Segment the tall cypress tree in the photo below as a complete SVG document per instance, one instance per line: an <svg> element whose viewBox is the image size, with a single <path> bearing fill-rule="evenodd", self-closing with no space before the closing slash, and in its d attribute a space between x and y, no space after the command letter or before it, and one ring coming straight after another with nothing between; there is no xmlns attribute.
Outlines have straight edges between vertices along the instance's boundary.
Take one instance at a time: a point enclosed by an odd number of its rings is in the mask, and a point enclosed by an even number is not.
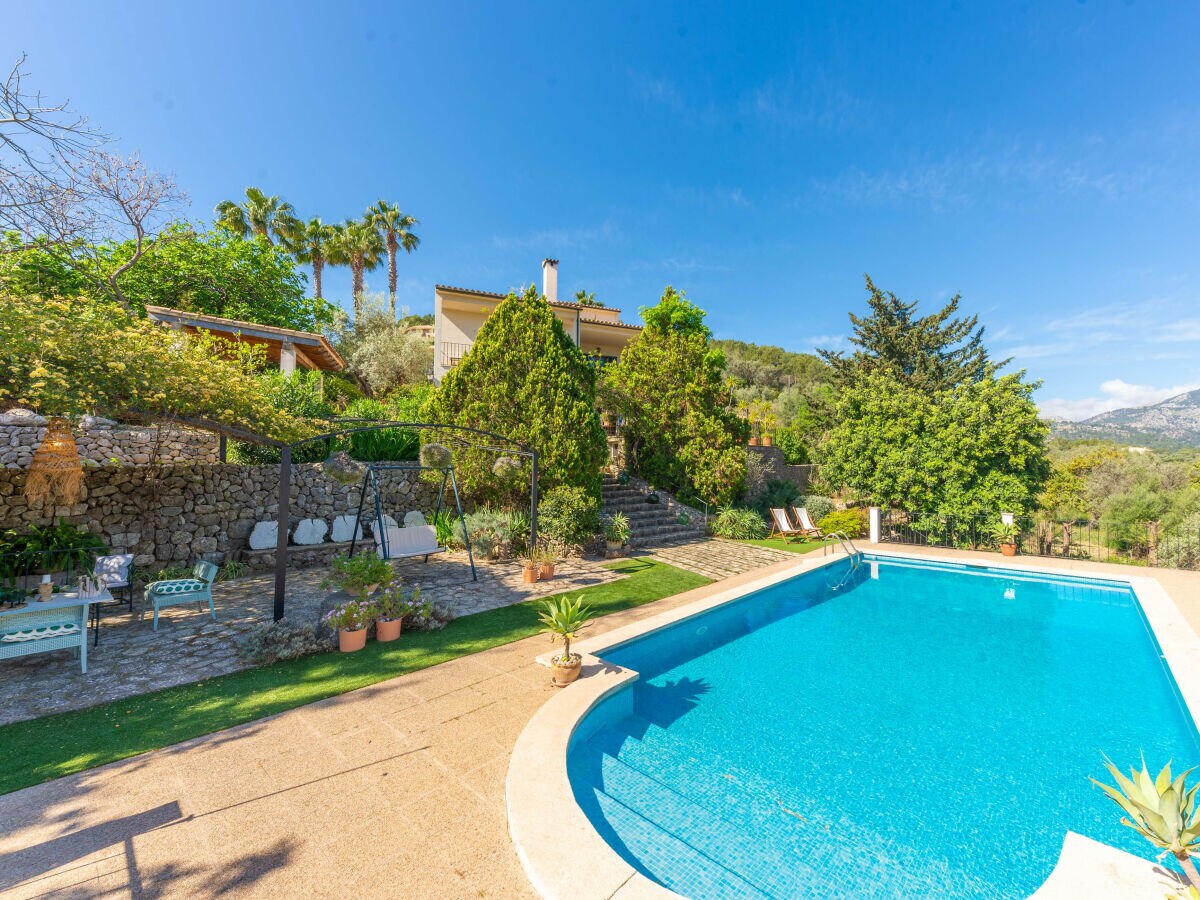
<svg viewBox="0 0 1200 900"><path fill-rule="evenodd" d="M578 486L599 497L601 480L600 468L607 460L607 443L596 409L595 369L570 338L544 298L532 286L522 294L510 293L483 324L469 352L444 378L422 413L427 421L490 430L533 447L539 454L539 490L544 491L562 484ZM506 494L492 470L496 453L465 448L455 451L455 467L461 484L474 500L497 500Z"/></svg>

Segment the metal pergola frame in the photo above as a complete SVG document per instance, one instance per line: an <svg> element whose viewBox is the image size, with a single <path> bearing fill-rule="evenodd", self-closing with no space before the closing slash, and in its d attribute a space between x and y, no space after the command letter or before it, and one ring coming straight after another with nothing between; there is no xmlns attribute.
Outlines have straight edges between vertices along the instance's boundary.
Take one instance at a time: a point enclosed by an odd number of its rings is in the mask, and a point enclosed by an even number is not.
<svg viewBox="0 0 1200 900"><path fill-rule="evenodd" d="M353 557L358 540L368 483L373 487L375 515L373 527L380 529L384 558L390 559L390 550L386 531L382 530L383 515L378 478L378 471L439 471L443 475L434 512L434 519L441 510L447 479L451 485L462 528L472 574L472 581L478 581L468 531L454 472L453 465L443 469L417 464L384 462L386 463L364 463L366 470L363 476L355 522L348 555ZM425 554L426 562L430 554Z"/></svg>
<svg viewBox="0 0 1200 900"><path fill-rule="evenodd" d="M288 443L241 428L198 417L161 417L149 415L149 419L186 425L218 434L223 442L226 437L276 448L280 453L278 499L278 528L274 570L274 591L273 614L275 622L283 618L285 606L288 537L290 525L290 494L292 474L292 452L294 448L355 434L381 430L398 429L479 436L491 443L466 445L474 449L528 458L531 462L530 493L530 545L536 544L537 535L538 475L538 453L534 448L495 432L453 424L370 420L358 418L342 418L323 420L326 424L347 426ZM130 409L127 414L132 416L147 415Z"/></svg>

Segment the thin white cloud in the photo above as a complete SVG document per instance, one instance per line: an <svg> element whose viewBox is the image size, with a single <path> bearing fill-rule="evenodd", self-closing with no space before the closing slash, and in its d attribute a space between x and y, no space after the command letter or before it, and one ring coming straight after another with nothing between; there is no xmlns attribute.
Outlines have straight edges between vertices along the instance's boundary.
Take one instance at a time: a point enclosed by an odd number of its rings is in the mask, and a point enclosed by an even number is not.
<svg viewBox="0 0 1200 900"><path fill-rule="evenodd" d="M1043 414L1072 420L1080 420L1117 409L1150 405L1198 388L1200 383L1186 383L1166 387L1132 384L1119 379L1111 379L1100 384L1101 396L1073 400L1054 398L1040 402L1039 407Z"/></svg>
<svg viewBox="0 0 1200 900"><path fill-rule="evenodd" d="M608 242L620 239L622 235L621 229L611 221L607 221L601 225L595 226L565 227L542 229L522 235L497 235L492 237L490 243L494 248L504 250L520 250L531 249L549 253L557 252L562 248L577 248L603 241Z"/></svg>

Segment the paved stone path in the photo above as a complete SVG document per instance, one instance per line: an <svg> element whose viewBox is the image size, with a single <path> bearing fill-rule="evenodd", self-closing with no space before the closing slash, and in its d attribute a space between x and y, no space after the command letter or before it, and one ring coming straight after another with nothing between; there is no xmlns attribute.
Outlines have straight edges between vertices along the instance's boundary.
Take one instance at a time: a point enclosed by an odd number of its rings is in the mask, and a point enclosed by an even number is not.
<svg viewBox="0 0 1200 900"><path fill-rule="evenodd" d="M256 624L271 621L273 601L273 575L237 579L214 587L217 622L190 603L161 610L158 632L151 630L151 613L139 621L140 598L135 598L133 616L122 606L108 606L102 616L98 647L89 645L87 675L81 674L73 651L65 650L0 661L0 725L111 701L235 671L251 665L236 653L236 641ZM472 582L465 553L432 556L427 564L418 560L398 562L397 569L406 586L420 586L422 595L455 618L541 596L602 584L623 577L590 559L570 559L558 563L554 579L524 584L519 561L477 564L478 582ZM289 620L315 621L329 593L318 586L327 571L323 568L289 572L286 613Z"/></svg>
<svg viewBox="0 0 1200 900"><path fill-rule="evenodd" d="M720 539L704 539L646 550L654 559L718 580L747 572L788 559L799 559L800 555L785 551Z"/></svg>

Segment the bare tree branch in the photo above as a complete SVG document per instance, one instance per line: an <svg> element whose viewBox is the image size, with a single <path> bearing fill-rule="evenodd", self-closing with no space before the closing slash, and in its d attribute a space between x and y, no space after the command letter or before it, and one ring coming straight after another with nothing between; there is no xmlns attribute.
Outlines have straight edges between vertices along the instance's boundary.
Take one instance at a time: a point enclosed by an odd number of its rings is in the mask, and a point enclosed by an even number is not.
<svg viewBox="0 0 1200 900"><path fill-rule="evenodd" d="M92 224L85 203L87 189L84 159L110 139L107 135L91 127L85 118L72 113L66 102L55 104L44 100L39 92L29 92L24 85L26 56L21 55L0 87L0 231L16 231L22 239L16 244L6 243L5 249L19 249L37 239L59 243L74 240Z"/></svg>

